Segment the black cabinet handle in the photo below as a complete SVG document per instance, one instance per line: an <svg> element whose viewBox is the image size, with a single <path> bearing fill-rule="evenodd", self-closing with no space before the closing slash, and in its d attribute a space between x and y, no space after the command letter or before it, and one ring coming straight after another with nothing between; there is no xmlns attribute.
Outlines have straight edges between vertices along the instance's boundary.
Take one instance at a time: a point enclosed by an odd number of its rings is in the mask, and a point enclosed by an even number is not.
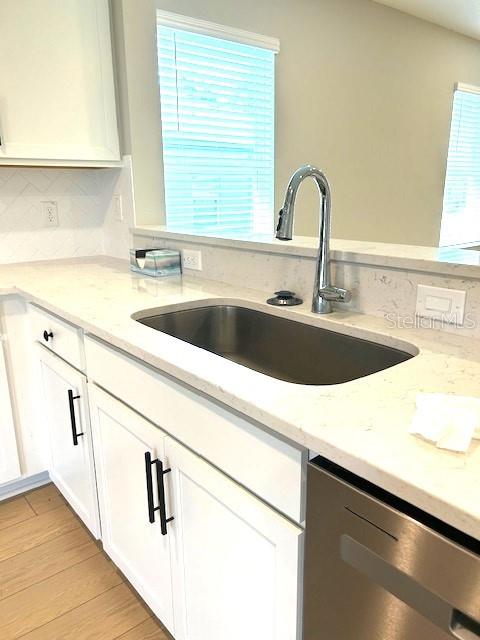
<svg viewBox="0 0 480 640"><path fill-rule="evenodd" d="M164 475L170 472L172 469L164 469L163 464L159 459L152 460L151 454L147 451L145 454L145 464L148 508L149 522L154 524L155 520L155 512L160 511L160 522L162 535L167 535L167 524L172 521L174 517L167 518L166 511L165 489L164 482ZM153 488L152 471L151 469L154 464L156 468L157 478L157 486L159 501L159 506L155 507L154 505Z"/></svg>
<svg viewBox="0 0 480 640"><path fill-rule="evenodd" d="M154 524L155 520L155 512L156 510L154 506L153 487L151 471L152 463L151 454L147 451L145 454L145 468L146 476L147 496L148 508L149 522Z"/></svg>
<svg viewBox="0 0 480 640"><path fill-rule="evenodd" d="M78 433L76 427L76 422L74 400L80 399L79 395L74 396L72 390L68 390L68 396L70 415L72 433L73 445L76 446L78 445L78 437L83 436L85 432Z"/></svg>
<svg viewBox="0 0 480 640"><path fill-rule="evenodd" d="M46 342L50 341L49 340L49 338L53 339L53 334L51 331L49 332L48 333L46 329L43 333L43 337Z"/></svg>
<svg viewBox="0 0 480 640"><path fill-rule="evenodd" d="M157 459L156 461L157 481L159 500L160 519L161 525L161 531L162 535L167 535L167 524L175 519L173 517L167 518L166 511L165 489L164 482L164 475L170 472L172 470L169 468L164 470L163 464L161 460Z"/></svg>

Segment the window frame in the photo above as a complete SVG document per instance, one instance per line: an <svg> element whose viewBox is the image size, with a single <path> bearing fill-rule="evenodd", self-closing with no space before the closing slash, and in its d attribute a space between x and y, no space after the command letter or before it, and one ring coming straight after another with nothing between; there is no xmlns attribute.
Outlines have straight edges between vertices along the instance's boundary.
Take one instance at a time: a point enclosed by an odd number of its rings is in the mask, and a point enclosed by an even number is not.
<svg viewBox="0 0 480 640"><path fill-rule="evenodd" d="M276 38L192 17L156 9L156 28L164 27L223 40L267 50L276 55L280 50L280 41ZM175 223L169 222L168 218L166 190L167 190L165 171L164 169L163 189L165 206L165 227L177 230ZM221 229L216 233L214 229L206 229L204 235L229 235L229 232ZM195 233L195 229L186 227L181 233L202 234L200 230ZM274 224L274 210L272 210L272 217L271 226L273 232ZM275 149L274 147L272 160L275 166ZM162 156L165 152L163 145L163 130L162 133ZM272 175L272 189L274 189L274 175ZM160 103L161 101L161 89L159 85ZM166 162L163 157L162 163Z"/></svg>
<svg viewBox="0 0 480 640"><path fill-rule="evenodd" d="M264 35L228 26L159 9L156 10L157 19L157 26L165 26L213 37L229 40L243 44L264 48L272 51L277 55L280 51L280 42L278 38Z"/></svg>
<svg viewBox="0 0 480 640"><path fill-rule="evenodd" d="M447 242L445 237L445 231L443 231L446 225L446 217L445 213L446 205L447 184L450 153L453 133L455 100L457 92L470 93L479 96L480 100L480 86L470 84L461 82L457 82L454 86L451 109L451 113L447 154L445 166L445 174L442 211L440 228L439 245L441 247L456 246L477 245L480 239L480 237L476 240L468 240L457 242ZM479 123L479 132L480 130L480 121Z"/></svg>

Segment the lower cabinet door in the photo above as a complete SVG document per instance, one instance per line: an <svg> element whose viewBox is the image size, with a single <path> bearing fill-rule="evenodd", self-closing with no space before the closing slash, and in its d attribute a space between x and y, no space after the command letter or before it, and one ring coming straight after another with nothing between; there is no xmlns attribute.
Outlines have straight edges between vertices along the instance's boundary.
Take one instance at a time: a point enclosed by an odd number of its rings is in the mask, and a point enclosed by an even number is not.
<svg viewBox="0 0 480 640"><path fill-rule="evenodd" d="M93 385L89 385L91 416L94 435L96 465L104 549L166 627L173 633L173 614L170 551L171 530L167 534L164 523L162 535L162 521L164 514L163 488L166 474L162 473L161 465L164 455L165 434L111 396ZM163 508L158 509L160 500Z"/></svg>
<svg viewBox="0 0 480 640"><path fill-rule="evenodd" d="M45 417L50 439L50 464L49 471L51 478L69 503L97 539L100 537L98 506L92 440L89 417L86 379L84 375L44 348L39 346L41 372L45 402Z"/></svg>
<svg viewBox="0 0 480 640"><path fill-rule="evenodd" d="M303 531L199 457L172 439L166 438L166 461L171 470L165 482L170 486L169 512L175 519L167 525L171 534L176 622L175 635L177 640L294 640L300 639L298 586Z"/></svg>
<svg viewBox="0 0 480 640"><path fill-rule="evenodd" d="M21 475L14 422L13 418L7 373L3 349L2 337L0 334L0 444L0 485L17 478Z"/></svg>

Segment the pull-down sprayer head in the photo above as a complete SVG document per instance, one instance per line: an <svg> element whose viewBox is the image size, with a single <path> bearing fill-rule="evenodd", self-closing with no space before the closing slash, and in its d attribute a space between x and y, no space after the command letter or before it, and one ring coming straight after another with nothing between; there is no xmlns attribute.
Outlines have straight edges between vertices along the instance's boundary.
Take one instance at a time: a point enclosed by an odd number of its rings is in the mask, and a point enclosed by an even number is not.
<svg viewBox="0 0 480 640"><path fill-rule="evenodd" d="M297 170L292 176L287 187L283 206L279 213L279 218L276 230L276 238L282 240L291 240L293 236L294 212L296 196L301 183L308 177L312 177L316 182L322 202L320 226L326 225L329 230L330 223L330 210L331 192L328 180L322 171L311 165L304 165Z"/></svg>

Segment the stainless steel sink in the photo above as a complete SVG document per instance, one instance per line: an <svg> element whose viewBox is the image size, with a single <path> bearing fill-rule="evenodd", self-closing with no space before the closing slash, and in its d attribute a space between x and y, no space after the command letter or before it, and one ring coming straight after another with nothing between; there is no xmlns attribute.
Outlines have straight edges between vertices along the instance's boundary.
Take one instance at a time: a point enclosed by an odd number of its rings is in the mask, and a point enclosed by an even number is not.
<svg viewBox="0 0 480 640"><path fill-rule="evenodd" d="M219 304L204 307L190 308L154 315L145 312L132 316L140 323L218 355L275 378L294 383L310 385L329 385L342 383L363 377L399 364L413 357L411 353L379 344L249 308L230 304Z"/></svg>

